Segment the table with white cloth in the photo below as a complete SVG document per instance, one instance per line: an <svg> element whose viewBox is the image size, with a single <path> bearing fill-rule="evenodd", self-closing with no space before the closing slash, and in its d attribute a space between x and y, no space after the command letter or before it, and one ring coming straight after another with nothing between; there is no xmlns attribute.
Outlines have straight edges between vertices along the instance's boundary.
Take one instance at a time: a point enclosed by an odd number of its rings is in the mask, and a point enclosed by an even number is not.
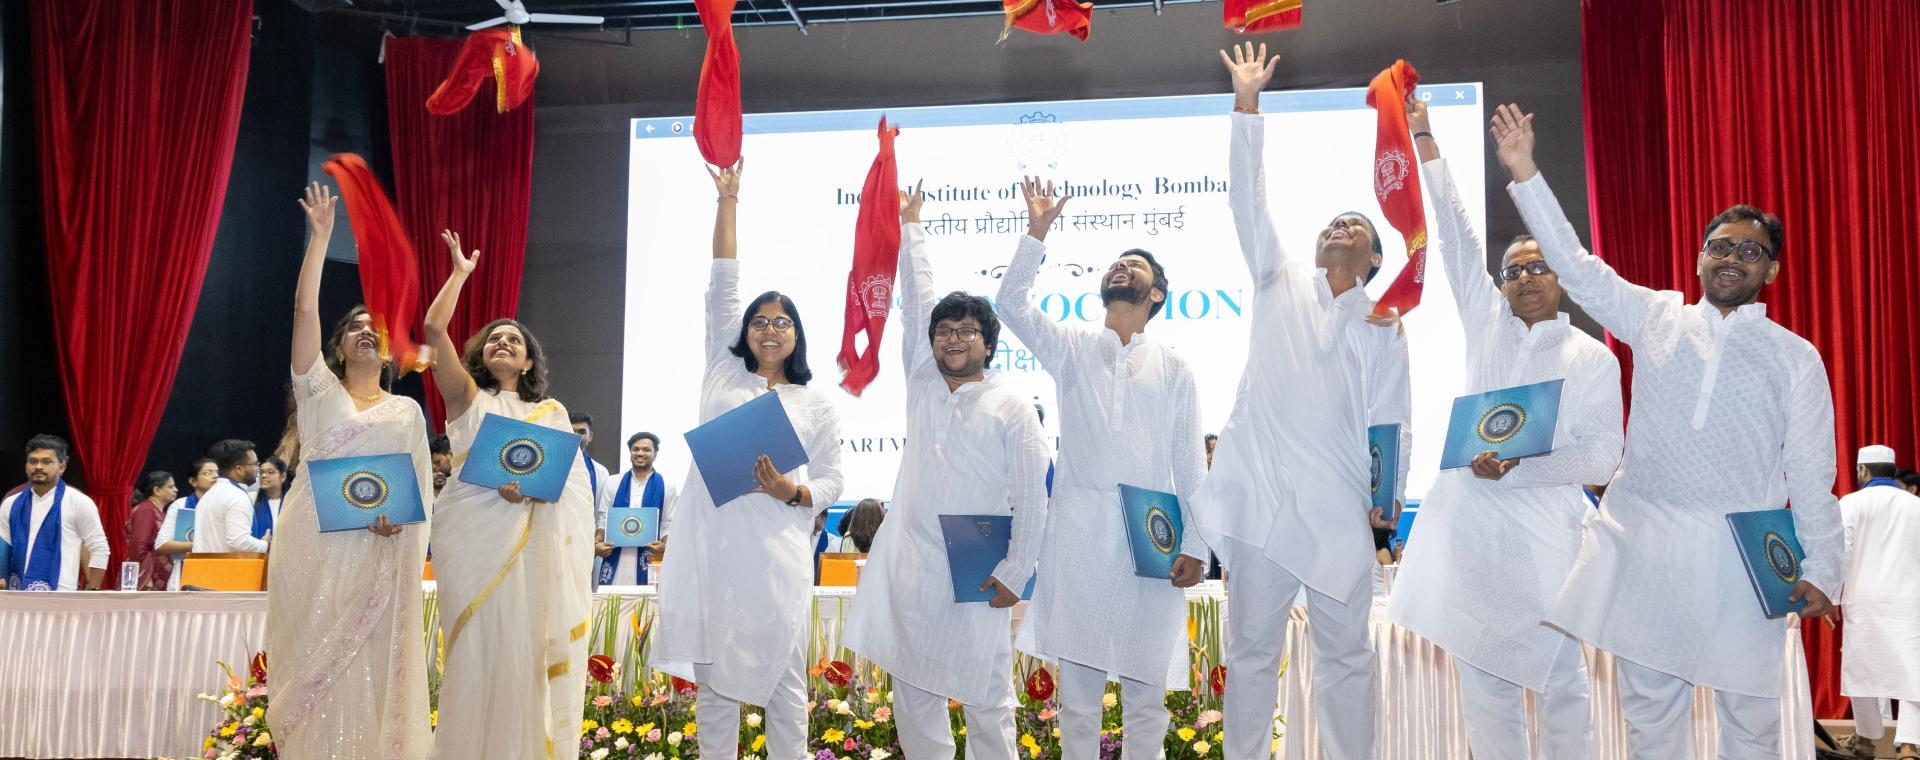
<svg viewBox="0 0 1920 760"><path fill-rule="evenodd" d="M218 708L195 697L219 691L227 678L215 662L223 660L243 672L249 657L265 645L265 593L93 592L0 592L0 758L197 757L204 737L220 718ZM1384 619L1384 603L1376 604L1372 630L1380 661L1379 756L1385 760L1467 759L1468 752L1451 659L1433 645ZM1312 666L1305 608L1295 607L1288 625L1290 640L1280 694L1284 728L1281 758L1317 757L1310 689ZM1784 759L1811 759L1812 721L1805 666L1797 632L1783 623L1783 656L1787 658L1782 712ZM1625 725L1620 718L1611 656L1588 650L1597 758L1625 760ZM1710 692L1701 689L1694 700L1695 741L1699 757L1714 758L1716 717ZM617 603L622 619L652 600L652 587L604 587L597 597L596 611ZM852 588L818 588L814 605L825 629L834 629L850 602ZM1190 591L1190 598L1220 597L1220 585L1211 582Z"/></svg>

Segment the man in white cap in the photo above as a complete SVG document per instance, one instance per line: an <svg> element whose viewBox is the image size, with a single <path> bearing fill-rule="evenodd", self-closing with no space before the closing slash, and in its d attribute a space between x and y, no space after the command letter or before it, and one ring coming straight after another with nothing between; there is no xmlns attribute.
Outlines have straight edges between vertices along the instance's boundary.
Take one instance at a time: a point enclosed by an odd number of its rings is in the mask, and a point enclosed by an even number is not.
<svg viewBox="0 0 1920 760"><path fill-rule="evenodd" d="M1842 692L1852 698L1857 733L1842 742L1842 748L1861 758L1874 758L1875 744L1885 735L1880 700L1901 700L1899 725L1895 738L1897 757L1903 760L1920 760L1920 498L1905 491L1895 479L1895 450L1883 445L1870 445L1858 451L1856 473L1857 490L1839 500L1849 557L1842 594L1843 636Z"/></svg>

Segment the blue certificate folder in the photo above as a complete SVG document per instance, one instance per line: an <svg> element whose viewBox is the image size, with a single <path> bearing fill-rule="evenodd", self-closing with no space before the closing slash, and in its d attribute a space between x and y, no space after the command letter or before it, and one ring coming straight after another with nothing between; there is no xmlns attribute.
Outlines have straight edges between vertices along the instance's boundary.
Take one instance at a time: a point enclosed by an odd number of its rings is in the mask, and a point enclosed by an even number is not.
<svg viewBox="0 0 1920 760"><path fill-rule="evenodd" d="M627 507L623 508L608 508L605 542L616 547L644 547L657 540L661 508Z"/></svg>
<svg viewBox="0 0 1920 760"><path fill-rule="evenodd" d="M1454 402L1440 465L1441 469L1469 467L1474 457L1484 452L1495 451L1501 460L1518 459L1546 454L1552 451L1563 380L1554 380L1459 397Z"/></svg>
<svg viewBox="0 0 1920 760"><path fill-rule="evenodd" d="M1788 602L1794 586L1801 578L1801 566L1804 554L1795 532L1790 509L1768 509L1756 511L1730 513L1726 517L1731 527L1737 548L1752 585L1767 619L1780 618L1804 608L1806 601Z"/></svg>
<svg viewBox="0 0 1920 760"><path fill-rule="evenodd" d="M1371 507L1382 509L1383 520L1398 521L1398 511L1395 500L1398 489L1398 471L1401 427L1398 423L1369 426L1368 439Z"/></svg>
<svg viewBox="0 0 1920 760"><path fill-rule="evenodd" d="M809 461L777 393L768 392L686 433L685 439L713 503L719 507L758 488L754 470L757 457L767 455L778 472L789 473Z"/></svg>
<svg viewBox="0 0 1920 760"><path fill-rule="evenodd" d="M388 454L311 460L307 463L312 485L319 528L321 532L357 530L373 525L383 515L394 525L421 523L426 521L413 459L409 454L392 453Z"/></svg>
<svg viewBox="0 0 1920 760"><path fill-rule="evenodd" d="M1120 490L1128 537L1137 576L1161 580L1170 579L1173 563L1178 555L1184 530L1179 500L1176 495L1121 483Z"/></svg>
<svg viewBox="0 0 1920 760"><path fill-rule="evenodd" d="M558 502L574 467L581 466L580 437L573 433L490 413L483 419L468 457L459 474L460 481L488 488L497 488L518 481L522 495L547 502Z"/></svg>
<svg viewBox="0 0 1920 760"><path fill-rule="evenodd" d="M183 508L176 513L175 520L176 520L174 534L171 540L175 541L190 542L194 541L194 531L197 509L189 509Z"/></svg>
<svg viewBox="0 0 1920 760"><path fill-rule="evenodd" d="M985 602L992 600L993 592L979 590L999 563L1005 559L1010 549L1012 517L1008 515L940 515L939 520L947 551L947 556L956 603ZM1031 599L1036 575L1031 577L1020 595L1022 599Z"/></svg>

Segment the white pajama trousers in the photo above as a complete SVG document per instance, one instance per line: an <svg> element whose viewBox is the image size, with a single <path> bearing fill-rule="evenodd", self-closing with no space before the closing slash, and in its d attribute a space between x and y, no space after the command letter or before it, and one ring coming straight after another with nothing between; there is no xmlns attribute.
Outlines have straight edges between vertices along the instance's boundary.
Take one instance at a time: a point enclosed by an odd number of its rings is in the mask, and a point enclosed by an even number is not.
<svg viewBox="0 0 1920 760"><path fill-rule="evenodd" d="M777 684L772 696L764 707L765 753L766 760L801 760L807 756L806 748L808 733L806 678L803 653L795 652L790 667ZM700 756L704 758L734 758L739 756L741 702L721 695L708 685L711 665L695 664L695 675L699 686L696 697L696 718Z"/></svg>
<svg viewBox="0 0 1920 760"><path fill-rule="evenodd" d="M1525 688L1454 658L1470 749L1475 760L1534 760L1529 751L1529 726L1525 709ZM1589 707L1589 682L1581 642L1566 636L1554 657L1545 691L1537 694L1536 705L1541 730L1539 760L1588 760L1594 754Z"/></svg>
<svg viewBox="0 0 1920 760"><path fill-rule="evenodd" d="M1265 557L1260 548L1228 538L1227 564L1230 611L1227 624L1224 758L1228 760L1263 760L1272 756L1273 720L1278 698L1278 676L1292 604L1304 584L1284 568ZM1312 654L1313 695L1324 760L1375 760L1377 681L1377 655L1372 645L1369 624L1371 605L1369 579L1363 578L1343 601L1306 588Z"/></svg>
<svg viewBox="0 0 1920 760"><path fill-rule="evenodd" d="M1686 760L1693 757L1693 683L1616 657L1621 714L1628 724L1628 750L1635 760ZM1749 760L1781 756L1780 699L1735 694L1722 691L1714 694L1719 726L1719 760Z"/></svg>
<svg viewBox="0 0 1920 760"><path fill-rule="evenodd" d="M930 693L896 678L894 682L894 719L905 760L952 760L957 753L946 697ZM1015 760L1015 703L1010 677L1006 689L991 705L963 706L967 729L966 760Z"/></svg>
<svg viewBox="0 0 1920 760"><path fill-rule="evenodd" d="M1878 741L1884 737L1885 731L1884 720L1890 706L1885 699L1854 697L1851 701L1855 718L1856 734L1869 740ZM1920 744L1920 701L1901 700L1895 740L1896 744Z"/></svg>
<svg viewBox="0 0 1920 760"><path fill-rule="evenodd" d="M1062 660L1059 664L1060 675L1057 692L1059 706L1058 723L1061 734L1063 760L1096 760L1099 756L1103 697L1108 679L1105 671ZM1165 705L1166 690L1163 686L1120 678L1123 728L1121 754L1128 760L1161 760L1164 756L1164 742L1170 717Z"/></svg>

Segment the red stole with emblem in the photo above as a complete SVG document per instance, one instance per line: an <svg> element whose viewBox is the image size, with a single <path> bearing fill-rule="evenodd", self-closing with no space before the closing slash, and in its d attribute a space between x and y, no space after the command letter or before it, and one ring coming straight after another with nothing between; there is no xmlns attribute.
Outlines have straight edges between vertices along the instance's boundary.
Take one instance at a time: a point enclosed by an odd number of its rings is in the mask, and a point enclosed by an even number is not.
<svg viewBox="0 0 1920 760"><path fill-rule="evenodd" d="M1007 20L999 41L1004 41L1015 27L1039 34L1053 34L1066 33L1082 41L1087 39L1090 32L1092 3L1069 0L1003 0L1003 11Z"/></svg>
<svg viewBox="0 0 1920 760"><path fill-rule="evenodd" d="M475 32L466 39L445 79L427 99L427 111L436 115L449 115L461 111L471 102L486 79L492 78L496 84L495 105L496 113L504 113L523 104L532 94L540 66L533 52L522 43L518 26L510 25L503 29L496 28Z"/></svg>
<svg viewBox="0 0 1920 760"><path fill-rule="evenodd" d="M418 255L390 200L364 160L356 154L339 153L323 164L323 170L338 184L355 240L364 302L379 338L381 355L391 360L400 374L425 368L421 347L411 332L423 317Z"/></svg>
<svg viewBox="0 0 1920 760"><path fill-rule="evenodd" d="M699 151L709 164L730 168L740 161L743 136L743 116L740 79L740 58L731 23L735 0L696 0L696 8L708 38L698 86L696 112L692 130Z"/></svg>
<svg viewBox="0 0 1920 760"><path fill-rule="evenodd" d="M860 200L856 224L852 266L849 274L843 339L837 362L843 373L842 387L857 397L878 374L878 357L886 316L890 308L901 239L899 219L900 202L893 142L899 130L890 128L883 115L878 127L879 149L866 177ZM855 336L864 330L868 336L865 351L856 351ZM917 336L906 336L908 340L921 339Z"/></svg>
<svg viewBox="0 0 1920 760"><path fill-rule="evenodd" d="M1405 102L1418 83L1418 73L1410 63L1400 60L1376 76L1369 86L1366 103L1377 111L1377 130L1373 177L1374 190L1382 211L1389 222L1406 239L1409 261L1375 305L1374 314L1385 315L1391 308L1403 315L1419 304L1423 287L1427 239L1423 204L1414 150L1405 115Z"/></svg>
<svg viewBox="0 0 1920 760"><path fill-rule="evenodd" d="M1226 28L1241 34L1246 34L1285 30L1299 27L1302 22L1304 0L1225 0L1223 11L1223 24Z"/></svg>

